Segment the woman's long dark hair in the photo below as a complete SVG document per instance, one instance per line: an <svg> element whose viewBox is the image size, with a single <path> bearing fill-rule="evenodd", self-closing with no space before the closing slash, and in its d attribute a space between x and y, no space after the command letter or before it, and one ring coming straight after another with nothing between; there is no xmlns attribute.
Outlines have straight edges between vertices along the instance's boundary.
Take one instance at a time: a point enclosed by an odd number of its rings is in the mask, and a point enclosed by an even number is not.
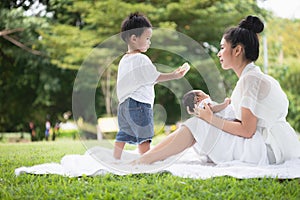
<svg viewBox="0 0 300 200"><path fill-rule="evenodd" d="M227 30L224 34L224 38L227 42L231 43L232 48L235 48L238 44L243 45L245 52L245 58L251 61L255 61L258 59L259 53L259 41L258 36L257 34L262 32L264 28L264 24L263 23L258 17L254 16L247 16L246 18L241 21L237 27L234 27Z"/></svg>

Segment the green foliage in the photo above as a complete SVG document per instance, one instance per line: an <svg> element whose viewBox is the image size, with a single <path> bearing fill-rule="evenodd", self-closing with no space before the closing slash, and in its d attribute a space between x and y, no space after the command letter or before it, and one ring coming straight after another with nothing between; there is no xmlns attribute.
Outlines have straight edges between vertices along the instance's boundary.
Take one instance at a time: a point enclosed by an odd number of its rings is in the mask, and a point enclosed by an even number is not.
<svg viewBox="0 0 300 200"><path fill-rule="evenodd" d="M32 61L38 57L31 54L16 46L11 44L7 39L0 37L1 66L0 83L1 90L0 94L1 104L0 117L0 130L16 130L15 126L20 124L23 120L24 114L31 112L31 108L26 106L32 103L36 97L35 88L38 87L38 73L39 63ZM7 10L3 9L1 12L1 18L0 27L1 30L20 30L8 35L11 37L20 38L20 42L33 46L37 45L36 39L38 36L34 30L37 27L42 23L42 20L36 20L29 18L25 18L22 14L22 10ZM25 123L22 128L25 128ZM12 21L18 21L15 23Z"/></svg>
<svg viewBox="0 0 300 200"><path fill-rule="evenodd" d="M300 25L300 20L295 20L281 19L275 17L267 21L266 28L266 34L268 42L268 46L269 62L270 66L275 67L277 66L297 64L300 62L294 62L289 59L292 58L300 58L300 52L299 48L300 44L299 39L300 35L299 31Z"/></svg>
<svg viewBox="0 0 300 200"><path fill-rule="evenodd" d="M275 69L269 70L271 71L271 75L277 79L280 83L288 98L289 102L289 106L287 120L295 130L299 133L300 131L300 102L299 98L300 94L299 92L300 70L298 66L299 65L293 65L289 67L278 67L274 70Z"/></svg>
<svg viewBox="0 0 300 200"><path fill-rule="evenodd" d="M275 17L268 20L266 28L266 34L268 46L268 60L269 64L268 69L269 74L271 75L280 82L281 86L286 93L288 97L289 101L289 112L287 118L288 121L294 129L298 132L300 132L300 99L299 101L300 93L299 87L300 79L300 70L299 65L300 53L299 55L300 49L299 39L300 35L298 29L299 31L299 20L294 20L282 19ZM262 54L259 62L262 63ZM265 53L262 50L261 54Z"/></svg>
<svg viewBox="0 0 300 200"><path fill-rule="evenodd" d="M299 100L300 94L299 86L300 80L300 69L296 61L295 64L290 66L287 71L286 74L285 78L282 82L282 87L287 91L287 95L289 99L290 102L289 107L289 111L287 120L288 120L293 128L298 132L300 132L300 114L299 116L300 110L300 98Z"/></svg>
<svg viewBox="0 0 300 200"><path fill-rule="evenodd" d="M122 21L129 13L138 11L146 14L151 21L154 27L165 27L177 30L187 35L201 43L204 41L214 44L218 44L225 26L236 23L240 19L254 10L260 12L255 1L249 0L245 6L236 2L229 1L221 2L212 0L210 1L192 1L188 4L184 1L172 1L168 2L148 1L137 2L108 0L106 1L69 1L65 2L57 0L49 6L55 13L54 17L56 21L48 31L41 30L44 40L42 41L43 45L48 47L48 52L51 56L51 62L59 67L71 69L79 69L82 62L92 48L106 39L120 32L120 25ZM108 115L115 113L113 105L109 104L108 99L114 99L111 95L115 86L113 82L116 78L117 68L111 68L109 72L107 70L102 76L98 86L101 90L97 89L97 112L98 116ZM180 118L180 107L174 95L165 87L157 86L157 94L156 103L163 105L166 108L168 115L167 123L175 123ZM173 69L185 62L176 55L167 52L153 51L149 50L148 54L154 63L165 64ZM190 75L189 80L192 84L206 91L206 85L200 76ZM77 23L66 22L66 15L70 16L70 19L76 19ZM175 49L185 48L177 44L173 44ZM103 97L105 101L105 110L103 110ZM98 63L104 63L99 56ZM152 42L159 44L159 37L158 40ZM223 15L228 12L232 13L229 15ZM110 83L108 86L108 74ZM87 118L84 113L82 117ZM108 52L115 49L108 49ZM117 61L113 63L117 66ZM91 71L91 75L96 74ZM90 85L91 89L95 86ZM218 90L214 93L218 94Z"/></svg>
<svg viewBox="0 0 300 200"><path fill-rule="evenodd" d="M251 200L262 199L300 199L299 179L283 180L265 178L259 179L238 179L230 177L220 177L203 180L177 177L167 173L144 174L120 176L110 174L94 177L89 177L85 176L78 178L71 178L55 175L43 175L39 176L35 175L24 174L17 177L14 174L14 169L23 166L29 166L52 162L59 162L64 155L73 154L83 154L85 149L80 141L65 141L61 142L41 142L22 144L0 144L0 150L1 154L0 159L1 166L0 171L1 175L0 184L0 198L3 199L247 199Z"/></svg>
<svg viewBox="0 0 300 200"><path fill-rule="evenodd" d="M254 14L260 16L267 21L266 33L268 37L269 51L269 61L271 68L285 66L290 67L292 60L287 58L291 56L296 60L293 65L297 66L299 58L298 41L299 21L281 20L269 17L267 13L258 7L255 0L249 0L241 2L237 0L226 0L222 1L212 0L192 1L174 0L161 1L153 0L136 1L128 0L77 1L71 0L38 0L47 8L34 16L23 15L25 10L30 10L35 1L31 0L25 1L9 0L0 3L1 15L0 30L19 30L9 35L24 44L23 49L1 36L0 41L0 85L1 89L0 96L1 101L0 118L0 131L13 131L22 129L26 130L29 121L34 121L39 128L42 136L44 129L44 120L48 114L53 125L57 120L63 120L62 113L72 110L72 92L76 94L85 91L95 93L95 106L91 105L81 117L88 121L90 110L96 110L97 117L115 115L117 104L115 90L118 61L121 55L115 55L126 50L126 46L121 40L114 46L99 46L112 37L119 33L122 20L130 13L138 11L147 15L155 28L165 28L183 33L202 45L215 63L219 72L223 87L210 89L207 80L213 81L216 77L209 73L209 67L203 70L206 60L195 57L196 62L186 77L193 88L200 88L207 92L219 101L223 98L223 89L229 97L237 79L232 71L225 71L220 68L216 54L220 39L225 28L236 24L244 17L249 14ZM189 52L188 47L181 45L171 36L154 31L155 37L152 41L153 45L163 44L164 40L168 40L168 51L150 49L147 53L154 63L158 63L159 70L165 70L160 65L168 66L165 71L170 72L186 61L172 50L183 53ZM182 90L181 81L170 81L170 83L156 86L156 104L162 105L167 113L167 123L174 124L181 116L181 112L179 98L181 94L176 94L168 88L173 87L177 92ZM79 69L89 61L91 67L86 71L87 77L78 84L82 88L73 88L74 82ZM291 103L291 118L298 119L298 104ZM107 68L99 72L99 66L107 64ZM295 93L288 95L292 99L298 99ZM101 81L94 80L95 74L99 77L101 74ZM197 72L194 67L201 67L201 73ZM106 64L110 58L115 58L112 63ZM262 55L258 62L262 64ZM118 47L124 45L124 49ZM287 93L291 93L287 87Z"/></svg>
<svg viewBox="0 0 300 200"><path fill-rule="evenodd" d="M72 84L76 75L69 70L63 70L52 65L44 52L46 52L44 48L39 42L40 36L37 31L38 28L46 28L47 24L46 20L42 18L23 16L23 9L18 9L6 10L4 9L0 11L2 20L0 24L0 30L20 30L7 35L12 38L15 38L26 47L14 45L5 38L0 37L1 55L0 61L1 65L0 83L1 89L0 96L1 100L0 119L0 131L28 131L28 121L33 121L39 130L37 134L42 136L44 131L44 124L47 116L50 116L53 125L62 113L71 109L71 99L65 96L71 96L72 88Z"/></svg>

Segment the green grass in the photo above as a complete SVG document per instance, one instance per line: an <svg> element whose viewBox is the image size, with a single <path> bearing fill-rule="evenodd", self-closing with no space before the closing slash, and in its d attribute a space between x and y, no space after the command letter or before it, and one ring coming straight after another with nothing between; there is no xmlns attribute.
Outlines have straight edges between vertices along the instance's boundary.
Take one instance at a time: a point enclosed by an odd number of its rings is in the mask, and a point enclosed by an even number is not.
<svg viewBox="0 0 300 200"><path fill-rule="evenodd" d="M23 174L17 177L14 173L15 168L22 166L30 166L43 163L52 162L59 162L64 155L69 154L83 154L85 149L80 141L65 140L65 141L27 143L0 143L0 199L85 199L168 199L254 199L300 199L300 179L284 180L271 179L267 178L259 179L238 179L230 177L221 177L204 180L175 177L168 173L146 174L120 176L109 174L103 176L91 177L71 178L55 175L37 175Z"/></svg>

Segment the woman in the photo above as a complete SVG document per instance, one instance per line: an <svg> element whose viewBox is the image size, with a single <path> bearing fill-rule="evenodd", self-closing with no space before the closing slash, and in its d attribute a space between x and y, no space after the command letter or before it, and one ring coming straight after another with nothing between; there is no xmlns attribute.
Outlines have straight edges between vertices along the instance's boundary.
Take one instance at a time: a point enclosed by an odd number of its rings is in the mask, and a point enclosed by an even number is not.
<svg viewBox="0 0 300 200"><path fill-rule="evenodd" d="M221 41L221 48L218 54L222 68L226 70L231 69L235 72L239 79L230 98L235 111L237 121L230 121L220 118L213 114L209 106L205 104L204 108L195 108L195 117L189 119L178 129L149 151L141 156L135 163L149 164L159 160L163 160L173 155L177 154L194 145L197 152L207 155L215 164L236 160L259 165L272 164L278 164L290 159L300 157L300 143L294 131L285 119L288 111L288 100L277 81L271 77L262 73L259 67L255 66L253 62L257 60L259 53L259 42L257 34L263 31L264 25L258 17L250 16L241 21L237 27L230 28L225 32Z"/></svg>

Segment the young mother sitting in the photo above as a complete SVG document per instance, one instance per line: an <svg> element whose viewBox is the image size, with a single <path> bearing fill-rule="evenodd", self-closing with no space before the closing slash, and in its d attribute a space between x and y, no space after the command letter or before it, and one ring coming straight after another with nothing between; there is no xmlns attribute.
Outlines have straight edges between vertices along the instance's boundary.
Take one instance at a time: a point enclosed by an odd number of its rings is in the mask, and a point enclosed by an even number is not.
<svg viewBox="0 0 300 200"><path fill-rule="evenodd" d="M198 153L206 155L216 164L237 160L243 162L260 165L273 164L278 164L293 158L300 158L300 142L295 132L286 120L289 102L286 95L281 88L278 82L272 77L261 72L260 68L254 64L259 55L259 45L258 34L263 31L264 25L258 17L252 16L248 16L240 22L237 27L229 28L224 34L220 43L221 48L218 54L221 65L224 70L232 69L239 78L231 96L231 103L234 109L237 121L231 121L215 116L209 106L205 104L204 108L195 108L194 116L183 123L183 125L150 150L133 162L137 164L148 164L165 159L173 155L177 154L194 145Z"/></svg>

